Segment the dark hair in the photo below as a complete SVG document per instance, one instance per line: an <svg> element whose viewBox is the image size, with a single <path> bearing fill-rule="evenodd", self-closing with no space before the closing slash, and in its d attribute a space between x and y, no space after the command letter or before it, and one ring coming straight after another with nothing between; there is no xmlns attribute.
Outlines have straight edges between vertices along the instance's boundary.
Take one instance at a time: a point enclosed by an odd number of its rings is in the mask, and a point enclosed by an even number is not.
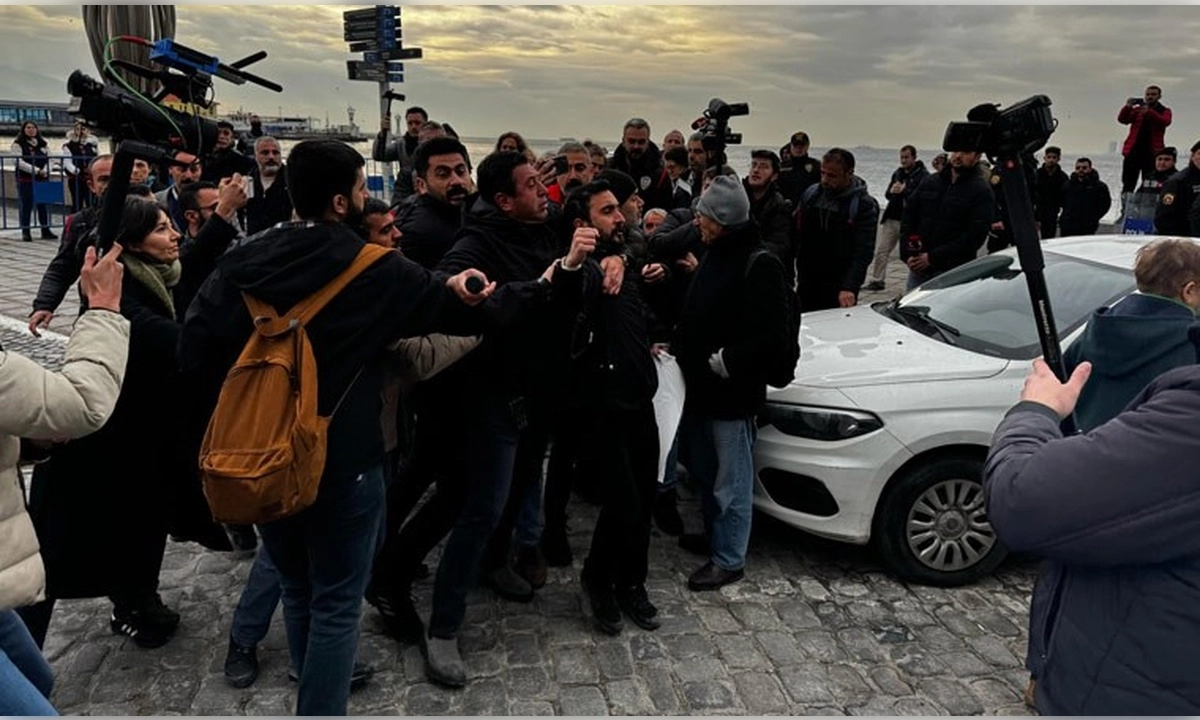
<svg viewBox="0 0 1200 720"><path fill-rule="evenodd" d="M1200 141L1197 141L1191 146L1190 151L1193 154L1199 150L1200 150Z"/></svg>
<svg viewBox="0 0 1200 720"><path fill-rule="evenodd" d="M1159 91L1160 95L1162 94L1162 90L1161 87L1152 84L1152 85L1147 85L1146 90L1154 89Z"/></svg>
<svg viewBox="0 0 1200 720"><path fill-rule="evenodd" d="M152 198L154 197L154 192L150 185L146 183L136 183L129 186L125 197Z"/></svg>
<svg viewBox="0 0 1200 720"><path fill-rule="evenodd" d="M456 154L461 154L468 167L470 166L469 154L465 147L458 139L447 136L430 138L416 148L413 158L413 170L417 176L424 178L428 170L430 158L437 155Z"/></svg>
<svg viewBox="0 0 1200 720"><path fill-rule="evenodd" d="M641 118L637 118L636 117L628 120L623 127L623 133L630 128L637 129L645 129L649 134L650 130L650 127L647 121Z"/></svg>
<svg viewBox="0 0 1200 720"><path fill-rule="evenodd" d="M839 162L847 172L853 172L855 168L855 158L852 152L844 149L835 147L826 152L822 159L823 162Z"/></svg>
<svg viewBox="0 0 1200 720"><path fill-rule="evenodd" d="M444 122L442 125L446 135L454 138L458 139L459 135L452 127L448 122Z"/></svg>
<svg viewBox="0 0 1200 720"><path fill-rule="evenodd" d="M517 151L523 153L527 150L528 146L524 139L519 133L513 131L509 131L500 135L497 140L495 146L495 152L500 152L504 140L510 138L515 140L517 144Z"/></svg>
<svg viewBox="0 0 1200 720"><path fill-rule="evenodd" d="M412 106L407 108L405 112L406 117L410 114L416 113L422 116L423 120L428 121L428 114L425 109L419 106Z"/></svg>
<svg viewBox="0 0 1200 720"><path fill-rule="evenodd" d="M218 129L228 129L233 132L235 129L234 125L230 121L226 120L219 120L216 125Z"/></svg>
<svg viewBox="0 0 1200 720"><path fill-rule="evenodd" d="M302 141L291 150L286 166L286 177L287 189L297 216L305 220L320 220L330 208L334 197L338 195L351 196L358 181L360 170L365 164L363 156L347 144L336 140L319 139Z"/></svg>
<svg viewBox="0 0 1200 720"><path fill-rule="evenodd" d="M1087 157L1080 157L1075 161L1076 163L1085 162L1090 166L1094 165L1091 159Z"/></svg>
<svg viewBox="0 0 1200 720"><path fill-rule="evenodd" d="M24 120L21 125L17 138L18 143L29 145L30 140L25 134L24 130L27 125L33 125L36 131L35 135L31 142L37 147L45 147L49 145L40 131L40 127L32 120Z"/></svg>
<svg viewBox="0 0 1200 720"><path fill-rule="evenodd" d="M444 127L440 122L427 120L420 126L419 130L430 131L437 131L444 132Z"/></svg>
<svg viewBox="0 0 1200 720"><path fill-rule="evenodd" d="M770 160L773 172L777 174L781 172L781 161L779 157L774 151L760 149L752 151L751 156L752 160L756 159L761 160Z"/></svg>
<svg viewBox="0 0 1200 720"><path fill-rule="evenodd" d="M1157 158L1165 155L1170 157L1174 160L1177 159L1177 149L1173 146L1167 146L1159 150L1155 155L1156 160Z"/></svg>
<svg viewBox="0 0 1200 720"><path fill-rule="evenodd" d="M607 180L598 179L576 188L566 197L563 207L563 220L569 224L577 220L582 220L589 225L591 224L590 213L590 207L591 201L594 196L604 192L613 192L615 199L615 191L613 187Z"/></svg>
<svg viewBox="0 0 1200 720"><path fill-rule="evenodd" d="M1047 146L1044 150L1044 154L1053 154L1057 155L1061 158L1062 153L1060 148L1056 146Z"/></svg>
<svg viewBox="0 0 1200 720"><path fill-rule="evenodd" d="M390 205L382 200L374 197L370 197L365 201L362 217L362 223L358 226L353 228L357 235L365 241L369 239L369 231L366 222L366 218L370 216L385 214L391 211Z"/></svg>
<svg viewBox="0 0 1200 720"><path fill-rule="evenodd" d="M513 174L517 167L528 164L528 158L521 152L494 152L488 155L480 164L477 171L478 179L477 185L481 197L490 203L494 203L494 199L497 194L503 194L511 197L516 195L516 186Z"/></svg>
<svg viewBox="0 0 1200 720"><path fill-rule="evenodd" d="M685 168L688 166L688 155L687 150L683 147L674 147L667 150L664 154L664 160L672 162Z"/></svg>
<svg viewBox="0 0 1200 720"><path fill-rule="evenodd" d="M165 212L156 202L147 202L143 197L126 197L124 206L115 241L130 250L136 245L140 245L148 234L157 226L160 212Z"/></svg>
<svg viewBox="0 0 1200 720"><path fill-rule="evenodd" d="M906 151L909 152L915 159L917 156L917 152L916 147L910 144L906 144L900 148L900 152L902 153Z"/></svg>
<svg viewBox="0 0 1200 720"><path fill-rule="evenodd" d="M199 203L199 193L203 190L218 190L218 185L210 181L196 181L183 186L179 193L179 200L180 208L184 211L198 211L201 209Z"/></svg>

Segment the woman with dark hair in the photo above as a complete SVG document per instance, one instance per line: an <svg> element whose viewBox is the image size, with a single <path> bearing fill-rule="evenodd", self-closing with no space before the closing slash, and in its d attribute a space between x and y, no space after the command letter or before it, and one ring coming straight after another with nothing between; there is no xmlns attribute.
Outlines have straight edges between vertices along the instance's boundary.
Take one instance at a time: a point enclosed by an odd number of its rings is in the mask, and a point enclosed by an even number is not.
<svg viewBox="0 0 1200 720"><path fill-rule="evenodd" d="M38 646L44 641L55 599L109 596L113 603L112 632L130 636L141 647L158 647L171 639L181 616L165 606L158 593L158 578L168 532L179 517L181 505L196 498L187 493L189 474L180 442L183 405L176 350L184 312L230 240L193 244L182 264L179 251L180 235L158 204L139 197L127 197L116 241L122 245L125 274L119 312L130 321L130 349L125 381L111 419L99 432L55 448L48 460L36 467L29 505L46 568L46 601L21 611Z"/></svg>
<svg viewBox="0 0 1200 720"><path fill-rule="evenodd" d="M513 131L508 131L499 136L495 148L495 152L518 152L524 154L531 163L536 162L537 157L520 134Z"/></svg>
<svg viewBox="0 0 1200 720"><path fill-rule="evenodd" d="M22 129L12 146L12 152L19 157L17 161L16 178L19 201L19 216L23 241L32 241L30 221L34 205L34 180L44 181L49 178L49 160L46 141L35 122L27 121L22 124ZM42 239L58 239L49 228L48 205L37 203L37 210Z"/></svg>

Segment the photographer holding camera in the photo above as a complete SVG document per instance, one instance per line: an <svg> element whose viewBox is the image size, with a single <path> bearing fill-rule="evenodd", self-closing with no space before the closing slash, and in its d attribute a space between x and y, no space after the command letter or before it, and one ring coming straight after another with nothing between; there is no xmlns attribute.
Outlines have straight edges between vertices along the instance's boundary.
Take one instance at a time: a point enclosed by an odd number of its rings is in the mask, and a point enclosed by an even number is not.
<svg viewBox="0 0 1200 720"><path fill-rule="evenodd" d="M1172 121L1172 111L1160 102L1162 91L1157 85L1148 85L1142 98L1130 97L1119 112L1117 119L1120 124L1132 126L1122 148L1124 159L1122 171L1122 194L1134 192L1138 186L1140 175L1154 172L1154 160L1156 155L1165 145L1165 131Z"/></svg>

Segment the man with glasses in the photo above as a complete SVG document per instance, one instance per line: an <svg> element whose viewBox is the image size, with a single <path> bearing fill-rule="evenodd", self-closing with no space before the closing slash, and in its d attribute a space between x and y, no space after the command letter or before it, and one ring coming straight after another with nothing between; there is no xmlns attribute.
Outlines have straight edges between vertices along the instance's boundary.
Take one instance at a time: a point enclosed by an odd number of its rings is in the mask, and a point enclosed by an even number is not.
<svg viewBox="0 0 1200 720"><path fill-rule="evenodd" d="M781 148L780 156L782 164L779 181L780 192L792 203L793 207L798 206L802 195L808 187L819 182L821 177L820 162L808 155L810 144L809 136L804 131L797 131L791 137L789 143Z"/></svg>

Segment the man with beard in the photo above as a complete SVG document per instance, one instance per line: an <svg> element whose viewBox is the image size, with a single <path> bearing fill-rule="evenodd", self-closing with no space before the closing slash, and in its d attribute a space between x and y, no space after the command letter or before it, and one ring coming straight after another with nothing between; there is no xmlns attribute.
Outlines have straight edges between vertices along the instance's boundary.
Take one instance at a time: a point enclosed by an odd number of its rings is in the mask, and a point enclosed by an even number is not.
<svg viewBox="0 0 1200 720"><path fill-rule="evenodd" d="M497 152L487 156L478 168L479 195L468 212L454 246L437 267L446 273L477 266L498 284L500 297L517 285L544 287L546 282L529 283L543 276L554 286L546 301L532 307L504 329L484 333L483 344L447 372L457 371L471 405L459 415L463 447L455 456L465 462L466 484L462 510L444 548L435 579L427 640L426 671L429 679L454 688L466 684L466 671L456 640L465 618L467 596L482 573L492 588L512 587L514 599L533 600L533 590L507 566L510 538L499 533L489 549L496 527L511 527L527 490L539 479L546 451L553 399L561 392L567 342L583 288L601 280L595 266L584 262L595 246L596 230L576 229L564 258L564 246L548 222L546 190L524 154ZM518 599L519 584L525 587Z"/></svg>
<svg viewBox="0 0 1200 720"><path fill-rule="evenodd" d="M802 312L843 307L853 307L873 256L875 244L875 229L879 212L878 205L868 192L865 181L854 175L855 159L852 153L840 148L833 148L822 157L821 182L806 190L796 211L796 236L798 279L798 290Z"/></svg>
<svg viewBox="0 0 1200 720"><path fill-rule="evenodd" d="M1042 239L1050 239L1057 236L1059 214L1062 208L1064 187L1069 178L1060 165L1061 149L1055 146L1049 146L1044 150L1043 163L1036 172L1033 193L1036 224Z"/></svg>
<svg viewBox="0 0 1200 720"><path fill-rule="evenodd" d="M290 220L292 215L292 207L287 185L286 175L279 144L272 136L262 136L255 142L254 149L256 167L249 179L253 184L253 191L245 209L245 226L247 235L253 235L278 223Z"/></svg>
<svg viewBox="0 0 1200 720"><path fill-rule="evenodd" d="M346 286L307 326L319 376L318 414L329 419L326 459L315 503L299 514L258 525L264 547L279 571L290 655L299 680L296 714L336 715L345 714L358 640L361 605L382 521L385 490L384 451L379 407L385 366L385 349L397 339L456 329L474 333L483 325L484 313L466 307L484 302L496 287L487 283L479 294L467 290L467 278L488 279L472 269L450 277L428 271L393 252L387 252ZM360 224L367 195L362 156L349 145L328 139L300 142L291 152L288 165L289 187L298 221L279 225L225 254L188 310L180 335L178 353L183 374L194 396L187 399L198 427L203 427L215 406L223 381L255 327L242 293L249 294L281 312L297 306L349 268L366 246L352 228Z"/></svg>
<svg viewBox="0 0 1200 720"><path fill-rule="evenodd" d="M673 207L674 189L671 181L665 170L659 148L650 139L650 128L647 122L640 118L631 118L624 126L621 146L617 147L609 161L608 167L625 173L634 179L640 197L645 207Z"/></svg>
<svg viewBox="0 0 1200 720"><path fill-rule="evenodd" d="M417 197L396 208L396 225L401 234L400 246L406 257L431 270L453 245L455 234L461 226L466 202L470 194L470 164L468 151L458 139L447 137L437 137L420 144L413 157L413 172Z"/></svg>
<svg viewBox="0 0 1200 720"><path fill-rule="evenodd" d="M186 185L200 180L202 174L201 163L195 155L186 152L182 152L177 154L175 159L185 165L170 164L167 171L172 181L171 186L155 194L155 201L166 210L176 229L182 232L187 226L180 203L180 194Z"/></svg>
<svg viewBox="0 0 1200 720"><path fill-rule="evenodd" d="M1122 196L1135 190L1139 182L1139 177L1151 173L1157 152L1165 146L1165 129L1172 124L1172 110L1161 103L1162 91L1158 85L1149 85L1145 89L1143 98L1129 98L1118 113L1118 123L1131 126L1122 147L1123 162L1122 171Z"/></svg>
<svg viewBox="0 0 1200 720"><path fill-rule="evenodd" d="M201 175L201 179L216 183L223 178L232 176L236 173L248 175L255 169L255 160L238 152L235 148L235 131L232 123L222 120L217 123L217 134L214 148L203 161L203 169Z"/></svg>
<svg viewBox="0 0 1200 720"><path fill-rule="evenodd" d="M686 176L681 176L691 187L691 200L698 199L702 191L704 172L709 167L708 154L703 145L704 132L695 132L688 138L686 146L688 170Z"/></svg>
<svg viewBox="0 0 1200 720"><path fill-rule="evenodd" d="M906 288L911 289L943 272L973 260L986 239L995 214L995 201L992 191L979 166L980 152L954 151L949 156L948 165L939 172L929 175L906 202L901 225L901 259L911 269Z"/></svg>
<svg viewBox="0 0 1200 720"><path fill-rule="evenodd" d="M806 132L798 131L791 136L789 143L782 148L780 153L782 165L779 183L780 191L793 207L798 206L801 197L807 188L819 182L821 177L820 162L809 156L810 139Z"/></svg>
<svg viewBox="0 0 1200 720"><path fill-rule="evenodd" d="M640 271L635 267L625 274L618 294L588 293L581 322L588 332L574 334L571 350L570 378L565 385L574 421L580 425L579 460L604 481L598 489L601 508L581 577L586 610L596 628L608 635L617 635L622 629L622 611L642 629L655 630L661 623L646 591L651 514L657 487L658 437L653 398L658 384L651 348L650 313L639 293ZM598 257L623 253L626 222L616 197L602 180L581 187L569 196L563 217L576 228L595 230Z"/></svg>
<svg viewBox="0 0 1200 720"><path fill-rule="evenodd" d="M372 159L378 162L397 162L399 166L395 175L395 184L391 201L394 208L413 193L413 186L411 182L412 160L417 147L421 143L420 134L421 128L429 119L426 110L418 106L411 106L405 112L406 133L400 137L390 140L391 114L384 114L381 119L381 129L372 146Z"/></svg>
<svg viewBox="0 0 1200 720"><path fill-rule="evenodd" d="M594 171L589 158L587 149L581 143L569 142L559 147L558 156L566 158L566 171L557 175L554 183L547 187L548 196L551 202L560 207L565 203L566 196L572 191L592 181Z"/></svg>
<svg viewBox="0 0 1200 720"><path fill-rule="evenodd" d="M1169 145L1158 152L1155 159L1155 171L1145 177L1135 194L1149 196L1157 199L1167 180L1176 173L1177 151L1175 147Z"/></svg>
<svg viewBox="0 0 1200 720"><path fill-rule="evenodd" d="M751 154L751 164L750 171L743 183L751 202L751 216L759 225L762 242L780 261L784 268L786 285L793 287L795 274L795 249L792 245L791 230L792 207L778 190L777 182L781 165L779 157L771 150L754 150Z"/></svg>
<svg viewBox="0 0 1200 720"><path fill-rule="evenodd" d="M882 291L885 287L884 279L889 258L899 241L901 220L905 203L928 174L922 162L917 159L917 151L913 145L905 145L899 151L900 166L892 175L889 187L885 194L887 205L882 215L877 232L875 244L875 252L870 274L871 280L864 288L869 291Z"/></svg>
<svg viewBox="0 0 1200 720"><path fill-rule="evenodd" d="M1075 171L1071 176L1064 189L1063 209L1060 224L1063 236L1071 236L1092 235L1096 233L1101 219L1111 207L1111 196L1108 186L1100 180L1098 172L1093 169L1091 160L1087 158L1079 158L1075 164Z"/></svg>

